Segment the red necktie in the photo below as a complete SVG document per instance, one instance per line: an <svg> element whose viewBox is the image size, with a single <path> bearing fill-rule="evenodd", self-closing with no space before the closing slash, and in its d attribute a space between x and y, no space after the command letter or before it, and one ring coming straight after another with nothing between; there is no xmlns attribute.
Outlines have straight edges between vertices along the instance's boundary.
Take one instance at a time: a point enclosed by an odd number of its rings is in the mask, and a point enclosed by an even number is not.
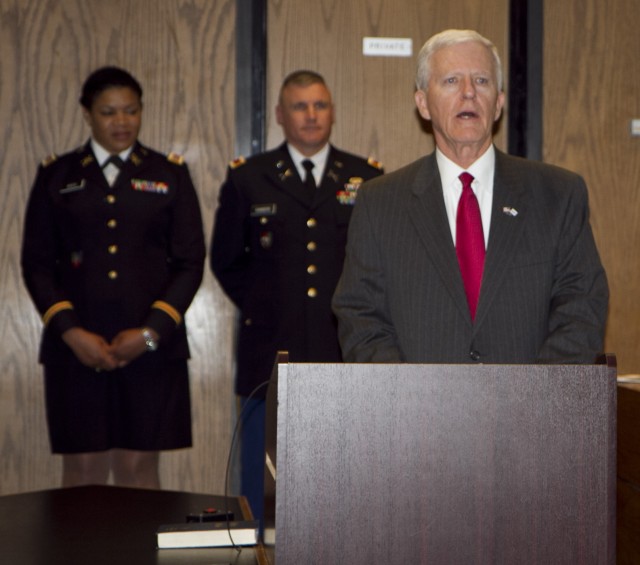
<svg viewBox="0 0 640 565"><path fill-rule="evenodd" d="M474 177L465 171L459 177L462 183L463 187L457 210L456 239L456 251L472 320L475 318L482 278L485 255L485 247L481 216L478 201L471 187Z"/></svg>

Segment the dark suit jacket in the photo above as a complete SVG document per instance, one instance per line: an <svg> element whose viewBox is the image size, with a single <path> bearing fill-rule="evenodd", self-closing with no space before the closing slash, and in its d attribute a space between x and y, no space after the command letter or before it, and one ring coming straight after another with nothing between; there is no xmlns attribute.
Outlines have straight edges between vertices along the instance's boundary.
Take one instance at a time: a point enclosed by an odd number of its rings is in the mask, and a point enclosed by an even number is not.
<svg viewBox="0 0 640 565"><path fill-rule="evenodd" d="M315 194L303 185L285 145L274 150L232 163L220 193L220 201L216 216L210 257L212 270L227 294L240 309L240 323L237 347L236 392L247 397L257 385L269 380L277 350L287 350L292 361L337 362L341 360L336 321L331 310L331 299L342 268L348 225L360 182L381 174L379 166L359 157L331 148L324 176ZM259 396L263 396L267 389L261 389Z"/></svg>
<svg viewBox="0 0 640 565"><path fill-rule="evenodd" d="M491 224L481 291L475 323L471 321L446 212L435 153L363 186L351 222L345 267L332 304L339 321L339 337L346 362L482 363L591 363L602 350L609 289L589 225L586 183L578 175L556 167L512 157L497 151Z"/></svg>
<svg viewBox="0 0 640 565"><path fill-rule="evenodd" d="M109 187L90 147L87 143L77 150L49 161L40 167L30 195L25 219L22 254L22 268L26 285L40 314L44 315L58 304L64 307L50 319L44 333L40 359L45 363L55 362L72 353L60 338L61 333L73 326L81 326L110 340L119 330L144 326L152 327L161 335L159 355L166 354L175 358L185 358L189 356L185 327L181 320L201 282L205 255L204 237L198 200L186 166L137 143L113 187Z"/></svg>

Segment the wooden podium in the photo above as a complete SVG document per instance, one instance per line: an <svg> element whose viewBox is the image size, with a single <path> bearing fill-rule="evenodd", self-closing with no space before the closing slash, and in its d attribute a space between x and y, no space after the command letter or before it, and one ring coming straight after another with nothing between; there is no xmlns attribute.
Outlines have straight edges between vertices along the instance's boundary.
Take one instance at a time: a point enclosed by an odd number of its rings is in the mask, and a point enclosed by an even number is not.
<svg viewBox="0 0 640 565"><path fill-rule="evenodd" d="M321 564L510 564L615 564L616 479L616 361L603 365L450 365L304 364L280 362L267 399L266 543L272 544L267 553L277 565Z"/></svg>

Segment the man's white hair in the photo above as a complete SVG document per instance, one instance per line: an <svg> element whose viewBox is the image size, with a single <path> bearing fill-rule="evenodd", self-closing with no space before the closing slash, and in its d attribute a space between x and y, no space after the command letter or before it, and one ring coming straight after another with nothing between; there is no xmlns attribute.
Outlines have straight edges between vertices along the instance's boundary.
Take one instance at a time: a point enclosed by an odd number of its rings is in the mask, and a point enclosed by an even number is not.
<svg viewBox="0 0 640 565"><path fill-rule="evenodd" d="M449 29L432 36L423 46L418 55L417 62L416 83L417 89L426 91L431 73L431 61L434 53L443 48L462 43L469 42L478 42L485 46L490 52L494 60L495 73L498 91L502 91L503 85L503 74L501 62L497 49L492 42L474 30L467 30Z"/></svg>

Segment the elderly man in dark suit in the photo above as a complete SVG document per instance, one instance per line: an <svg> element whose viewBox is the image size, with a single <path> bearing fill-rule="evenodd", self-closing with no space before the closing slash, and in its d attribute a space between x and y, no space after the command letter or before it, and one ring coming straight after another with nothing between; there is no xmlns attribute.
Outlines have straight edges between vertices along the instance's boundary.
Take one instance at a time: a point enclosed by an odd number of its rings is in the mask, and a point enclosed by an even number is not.
<svg viewBox="0 0 640 565"><path fill-rule="evenodd" d="M222 287L241 311L236 358L236 391L243 401L244 411L242 433L242 492L248 497L255 515L261 517L264 461L264 398L277 351L287 350L293 362L338 362L342 360L337 335L337 322L331 310L331 299L342 269L349 221L360 183L382 173L379 163L341 151L329 143L334 117L331 95L322 77L313 71L295 71L284 80L276 110L277 121L282 126L286 142L274 150L245 159L239 158L232 162L221 190L211 249L211 267Z"/></svg>
<svg viewBox="0 0 640 565"><path fill-rule="evenodd" d="M436 144L435 152L395 172L366 183L360 191L351 222L344 270L333 300L344 359L349 362L478 363L591 363L601 351L608 303L608 284L590 228L587 189L581 176L553 166L505 155L493 146L492 129L504 106L500 60L494 44L472 30L449 30L431 37L419 54L415 100L421 117L431 121Z"/></svg>

